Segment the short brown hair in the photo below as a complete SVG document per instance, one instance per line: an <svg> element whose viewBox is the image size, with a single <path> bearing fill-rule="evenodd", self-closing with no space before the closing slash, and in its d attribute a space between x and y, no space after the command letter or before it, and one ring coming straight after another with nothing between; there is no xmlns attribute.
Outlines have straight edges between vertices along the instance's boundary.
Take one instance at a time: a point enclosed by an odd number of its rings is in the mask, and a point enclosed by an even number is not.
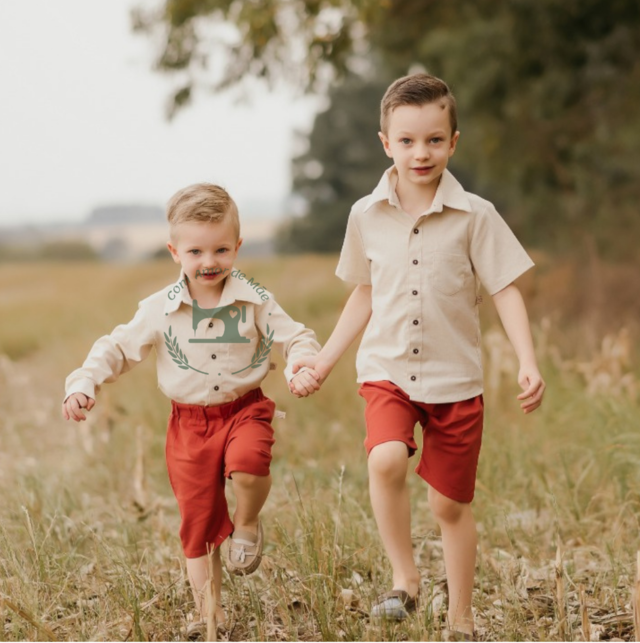
<svg viewBox="0 0 640 643"><path fill-rule="evenodd" d="M175 226L190 221L216 223L223 222L228 215L239 239L240 233L240 226L238 210L235 202L224 188L210 183L197 183L182 189L172 196L167 205L167 217L172 233Z"/></svg>
<svg viewBox="0 0 640 643"><path fill-rule="evenodd" d="M437 77L424 73L416 73L396 79L387 89L381 101L381 119L380 124L382 133L387 135L390 117L393 110L401 105L412 105L419 106L430 103L438 103L443 109L448 106L452 135L457 131L457 115L456 100L446 83Z"/></svg>

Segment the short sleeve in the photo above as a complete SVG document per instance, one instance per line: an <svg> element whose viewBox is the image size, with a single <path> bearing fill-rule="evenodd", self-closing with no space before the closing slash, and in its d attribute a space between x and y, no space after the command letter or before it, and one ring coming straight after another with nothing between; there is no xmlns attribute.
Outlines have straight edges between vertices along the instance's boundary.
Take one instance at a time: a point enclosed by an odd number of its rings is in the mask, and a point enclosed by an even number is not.
<svg viewBox="0 0 640 643"><path fill-rule="evenodd" d="M366 285L371 285L370 260L367 258L360 230L353 209L347 223L347 227L339 261L335 274L344 281Z"/></svg>
<svg viewBox="0 0 640 643"><path fill-rule="evenodd" d="M493 295L503 289L532 267L534 263L504 220L491 203L486 203L486 207L474 214L470 243L470 258L477 275L489 294Z"/></svg>

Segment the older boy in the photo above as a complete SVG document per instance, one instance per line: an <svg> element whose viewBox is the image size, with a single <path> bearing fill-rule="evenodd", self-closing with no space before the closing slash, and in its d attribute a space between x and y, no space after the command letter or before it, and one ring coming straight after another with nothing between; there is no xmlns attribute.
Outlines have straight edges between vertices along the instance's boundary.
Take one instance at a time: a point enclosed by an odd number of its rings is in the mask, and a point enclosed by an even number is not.
<svg viewBox="0 0 640 643"><path fill-rule="evenodd" d="M521 406L526 414L539 407L545 387L536 363L526 309L514 280L534 264L490 202L466 192L446 168L459 140L455 99L444 82L428 74L416 74L395 80L382 98L380 141L394 164L384 175L372 194L358 201L352 209L336 274L342 279L357 284L327 344L316 357L297 361L296 366L312 366L324 380L348 346L366 325L357 360L359 393L366 401L367 448L371 500L379 531L393 570L393 590L379 597L371 612L372 616L401 620L415 609L421 581L412 553L409 498L406 483L408 459L418 449L413 436L416 421L422 425L425 446L416 471L429 485L429 503L441 528L449 594L449 636L467 638L473 637L472 595L476 550L476 529L471 509L483 424L483 389L478 311L478 279L493 298L503 324L520 361Z"/></svg>
<svg viewBox="0 0 640 643"><path fill-rule="evenodd" d="M263 537L259 514L271 487L270 467L275 404L261 392L260 384L270 370L269 352L273 343L289 363L284 372L297 396L306 396L318 388L313 372L291 373L292 360L317 353L320 347L313 332L290 318L267 291L232 268L242 243L237 207L224 188L204 183L186 187L171 198L167 211L171 239L167 245L175 262L183 266L177 283L168 286L140 302L134 320L96 341L82 367L68 375L62 412L65 419L85 420L82 410L94 407L96 393L104 382L112 382L147 357L152 347L156 348L159 389L173 401L166 442L166 456L170 481L178 502L181 516L180 536L197 609L202 617L188 633L196 635L204 622L202 592L208 577L207 551L214 548L214 586L220 606L221 572L219 546L230 535L227 566L233 573L252 573L261 561ZM225 495L225 477L231 479L237 505L232 523L229 517ZM224 621L224 614L219 607L216 620Z"/></svg>

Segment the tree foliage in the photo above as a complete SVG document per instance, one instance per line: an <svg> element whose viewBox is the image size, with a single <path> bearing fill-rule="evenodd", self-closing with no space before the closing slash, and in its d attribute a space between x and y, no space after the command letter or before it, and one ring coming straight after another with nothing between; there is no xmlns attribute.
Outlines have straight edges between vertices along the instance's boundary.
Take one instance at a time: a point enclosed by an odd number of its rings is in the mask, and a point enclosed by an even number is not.
<svg viewBox="0 0 640 643"><path fill-rule="evenodd" d="M155 67L161 71L174 73L177 77L177 84L169 105L170 116L190 101L195 85L204 84L216 90L225 89L250 76L264 79L271 85L284 78L302 90L325 90L330 78L341 77L346 73L349 58L364 45L363 26L376 10L376 3L365 0L165 0L154 10L136 8L132 15L134 30L148 34L159 42Z"/></svg>
<svg viewBox="0 0 640 643"><path fill-rule="evenodd" d="M182 71L186 80L175 99L187 101L199 70L217 56L221 70L215 85L223 88L251 75L273 81L284 76L303 90L330 86L330 110L318 115L307 154L294 161L294 189L310 201L307 218L293 222L287 244L333 250L343 231L348 205L372 189L386 160L370 123L377 123L379 100L386 85L379 81L405 74L415 64L445 79L458 99L461 136L454 167L468 179L466 184L495 202L524 241L548 247L565 248L583 233L596 239L602 250L628 255L635 252L634 236L640 229L636 214L640 189L640 4L635 0L389 0L338 0L241 2L237 0L166 0L158 14L138 16L138 26L165 31L158 64L161 69ZM232 25L212 39L204 37L206 25ZM365 70L357 80L353 70Z"/></svg>

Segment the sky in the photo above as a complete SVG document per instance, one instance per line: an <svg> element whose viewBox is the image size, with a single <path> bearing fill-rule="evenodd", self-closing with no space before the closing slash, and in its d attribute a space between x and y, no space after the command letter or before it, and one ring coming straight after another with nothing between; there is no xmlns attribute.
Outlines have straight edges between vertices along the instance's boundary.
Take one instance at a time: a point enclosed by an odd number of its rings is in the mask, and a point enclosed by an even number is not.
<svg viewBox="0 0 640 643"><path fill-rule="evenodd" d="M168 123L164 108L173 86L171 77L152 71L155 51L151 40L130 30L130 9L140 0L0 0L0 225L84 220L96 206L133 203L163 206L175 191L194 182L209 181L223 185L241 206L258 201L273 202L287 197L290 186L290 161L294 148L294 129L309 130L318 102L312 98L296 97L291 89L281 88L272 93L256 82L251 87L249 103L238 103L236 95L200 92L193 104Z"/></svg>

